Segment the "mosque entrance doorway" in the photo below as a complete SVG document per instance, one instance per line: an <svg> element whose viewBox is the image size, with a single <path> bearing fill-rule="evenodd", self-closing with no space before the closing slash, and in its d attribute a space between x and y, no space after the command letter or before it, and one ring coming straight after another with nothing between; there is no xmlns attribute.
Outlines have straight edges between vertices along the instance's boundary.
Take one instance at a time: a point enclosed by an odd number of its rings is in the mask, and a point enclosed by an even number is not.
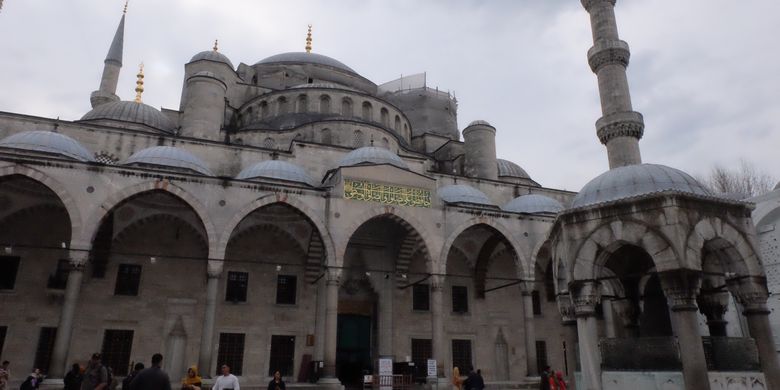
<svg viewBox="0 0 780 390"><path fill-rule="evenodd" d="M363 315L353 314L339 314L338 319L337 358L337 375L342 384L348 387L358 388L361 386L363 375L371 373L372 365L372 317Z"/></svg>

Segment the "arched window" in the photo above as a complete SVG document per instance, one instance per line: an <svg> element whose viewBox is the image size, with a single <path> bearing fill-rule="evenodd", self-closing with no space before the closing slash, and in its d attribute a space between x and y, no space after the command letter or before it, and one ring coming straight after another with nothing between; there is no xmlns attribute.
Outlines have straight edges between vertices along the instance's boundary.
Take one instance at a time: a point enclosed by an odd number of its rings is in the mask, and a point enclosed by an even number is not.
<svg viewBox="0 0 780 390"><path fill-rule="evenodd" d="M363 102L362 109L362 118L366 121L373 121L373 109L371 103L366 101L367 102Z"/></svg>
<svg viewBox="0 0 780 390"><path fill-rule="evenodd" d="M325 114L330 114L331 112L331 100L329 96L327 95L323 95L321 96L320 97L320 113Z"/></svg>
<svg viewBox="0 0 780 390"><path fill-rule="evenodd" d="M410 139L410 136L407 124L405 122L403 125L403 137L408 140Z"/></svg>
<svg viewBox="0 0 780 390"><path fill-rule="evenodd" d="M321 142L325 144L332 144L332 137L331 130L326 128L321 130Z"/></svg>
<svg viewBox="0 0 780 390"><path fill-rule="evenodd" d="M395 117L394 124L394 128L397 133L400 133L401 131L401 120L399 116L397 114Z"/></svg>
<svg viewBox="0 0 780 390"><path fill-rule="evenodd" d="M277 111L278 115L283 115L288 113L288 103L286 98L282 96L278 98L277 103Z"/></svg>
<svg viewBox="0 0 780 390"><path fill-rule="evenodd" d="M270 149L274 149L276 148L276 144L275 140L269 137L267 138L265 138L263 142L263 147L266 148Z"/></svg>
<svg viewBox="0 0 780 390"><path fill-rule="evenodd" d="M382 139L382 147L386 148L384 149L389 149L390 147L388 138L384 137Z"/></svg>
<svg viewBox="0 0 780 390"><path fill-rule="evenodd" d="M299 95L297 99L297 103L296 112L298 112L303 113L308 112L308 99L306 95Z"/></svg>
<svg viewBox="0 0 780 390"><path fill-rule="evenodd" d="M342 99L341 114L342 116L347 117L352 117L354 114L353 108L353 104L351 99L345 97L345 98Z"/></svg>
<svg viewBox="0 0 780 390"><path fill-rule="evenodd" d="M264 119L268 117L269 115L269 106L267 102L266 101L262 101L260 104L260 113L261 119Z"/></svg>
<svg viewBox="0 0 780 390"><path fill-rule="evenodd" d="M385 127L389 127L389 113L387 109L383 107L382 107L380 111L381 124Z"/></svg>
<svg viewBox="0 0 780 390"><path fill-rule="evenodd" d="M358 148L363 147L365 142L364 139L364 135L362 131L360 130L355 130L353 137L353 147Z"/></svg>

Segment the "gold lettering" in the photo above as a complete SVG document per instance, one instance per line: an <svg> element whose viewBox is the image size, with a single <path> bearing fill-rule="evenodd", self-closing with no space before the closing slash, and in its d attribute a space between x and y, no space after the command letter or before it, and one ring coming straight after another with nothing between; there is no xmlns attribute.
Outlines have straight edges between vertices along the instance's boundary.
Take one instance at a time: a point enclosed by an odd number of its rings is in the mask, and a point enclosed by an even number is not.
<svg viewBox="0 0 780 390"><path fill-rule="evenodd" d="M344 198L362 201L366 201L392 205L431 208L431 191L423 189L399 186L361 181L349 179L344 179Z"/></svg>

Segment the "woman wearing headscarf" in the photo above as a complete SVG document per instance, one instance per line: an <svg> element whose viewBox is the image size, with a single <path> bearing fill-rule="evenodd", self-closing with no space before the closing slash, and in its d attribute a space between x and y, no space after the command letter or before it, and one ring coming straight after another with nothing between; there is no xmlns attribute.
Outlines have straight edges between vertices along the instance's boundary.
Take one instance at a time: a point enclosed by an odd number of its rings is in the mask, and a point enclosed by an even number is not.
<svg viewBox="0 0 780 390"><path fill-rule="evenodd" d="M197 366L192 366L188 369L187 374L182 381L182 385L181 390L201 390L202 382L202 378L198 375L198 371Z"/></svg>

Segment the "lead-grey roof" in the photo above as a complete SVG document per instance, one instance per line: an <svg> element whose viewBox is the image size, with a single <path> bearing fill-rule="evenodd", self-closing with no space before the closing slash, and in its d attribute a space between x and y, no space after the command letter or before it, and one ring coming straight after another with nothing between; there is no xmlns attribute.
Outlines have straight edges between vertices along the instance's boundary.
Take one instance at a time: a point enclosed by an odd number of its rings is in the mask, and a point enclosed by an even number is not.
<svg viewBox="0 0 780 390"><path fill-rule="evenodd" d="M621 167L612 169L598 176L585 185L575 197L572 203L572 208L582 207L602 203L655 193L670 191L705 196L711 196L710 192L693 178L685 172L666 166L654 164L641 164Z"/></svg>
<svg viewBox="0 0 780 390"><path fill-rule="evenodd" d="M293 182L302 183L311 186L316 186L316 183L311 176L308 175L304 169L294 164L288 162L277 160L269 160L256 163L241 171L236 177L237 179L248 180L256 178L267 178L283 180Z"/></svg>
<svg viewBox="0 0 780 390"><path fill-rule="evenodd" d="M484 193L473 187L466 185L461 185L457 184L455 185L450 185L444 186L438 189L437 194L445 203L462 203L495 206Z"/></svg>
<svg viewBox="0 0 780 390"><path fill-rule="evenodd" d="M213 50L206 50L208 51L203 51L196 54L191 58L190 62L193 62L201 60L205 60L225 63L232 68L234 68L232 63L227 56L217 51Z"/></svg>
<svg viewBox="0 0 780 390"><path fill-rule="evenodd" d="M530 179L530 177L526 171L518 165L510 161L502 159L497 159L498 175L500 177L513 177L517 178Z"/></svg>
<svg viewBox="0 0 780 390"><path fill-rule="evenodd" d="M346 71L352 73L356 73L355 71L346 65L339 61L330 57L314 53L298 52L290 52L286 53L283 53L271 56L259 61L255 65L261 64L284 63L309 63L328 66Z"/></svg>
<svg viewBox="0 0 780 390"><path fill-rule="evenodd" d="M97 120L113 120L138 124L142 124L153 128L167 132L173 132L175 127L173 123L160 111L150 106L143 103L137 103L133 101L117 101L99 105L84 115L81 119L82 121Z"/></svg>
<svg viewBox="0 0 780 390"><path fill-rule="evenodd" d="M369 146L356 149L350 152L339 161L339 167L352 166L363 164L390 164L405 169L409 168L399 156L387 149L378 147Z"/></svg>
<svg viewBox="0 0 780 390"><path fill-rule="evenodd" d="M475 126L480 125L493 127L490 123L484 120L474 120L476 121L472 121L467 127Z"/></svg>
<svg viewBox="0 0 780 390"><path fill-rule="evenodd" d="M293 89L317 88L329 89L337 89L353 91L358 92L358 90L344 85L335 83L327 82L321 82L317 83L308 83L297 85L290 88Z"/></svg>
<svg viewBox="0 0 780 390"><path fill-rule="evenodd" d="M156 166L168 168L172 167L192 171L209 176L213 176L212 172L206 167L205 163L189 152L180 148L169 146L155 146L138 151L129 157L123 164L126 165L135 165L135 164Z"/></svg>
<svg viewBox="0 0 780 390"><path fill-rule="evenodd" d="M7 148L33 151L54 154L80 161L91 162L95 161L93 155L83 146L77 141L65 135L49 131L27 131L14 134L0 140L0 147Z"/></svg>
<svg viewBox="0 0 780 390"><path fill-rule="evenodd" d="M557 213L563 210L564 208L562 204L556 200L547 196L535 194L530 194L516 197L502 208L507 211L513 212L534 214L537 213Z"/></svg>

